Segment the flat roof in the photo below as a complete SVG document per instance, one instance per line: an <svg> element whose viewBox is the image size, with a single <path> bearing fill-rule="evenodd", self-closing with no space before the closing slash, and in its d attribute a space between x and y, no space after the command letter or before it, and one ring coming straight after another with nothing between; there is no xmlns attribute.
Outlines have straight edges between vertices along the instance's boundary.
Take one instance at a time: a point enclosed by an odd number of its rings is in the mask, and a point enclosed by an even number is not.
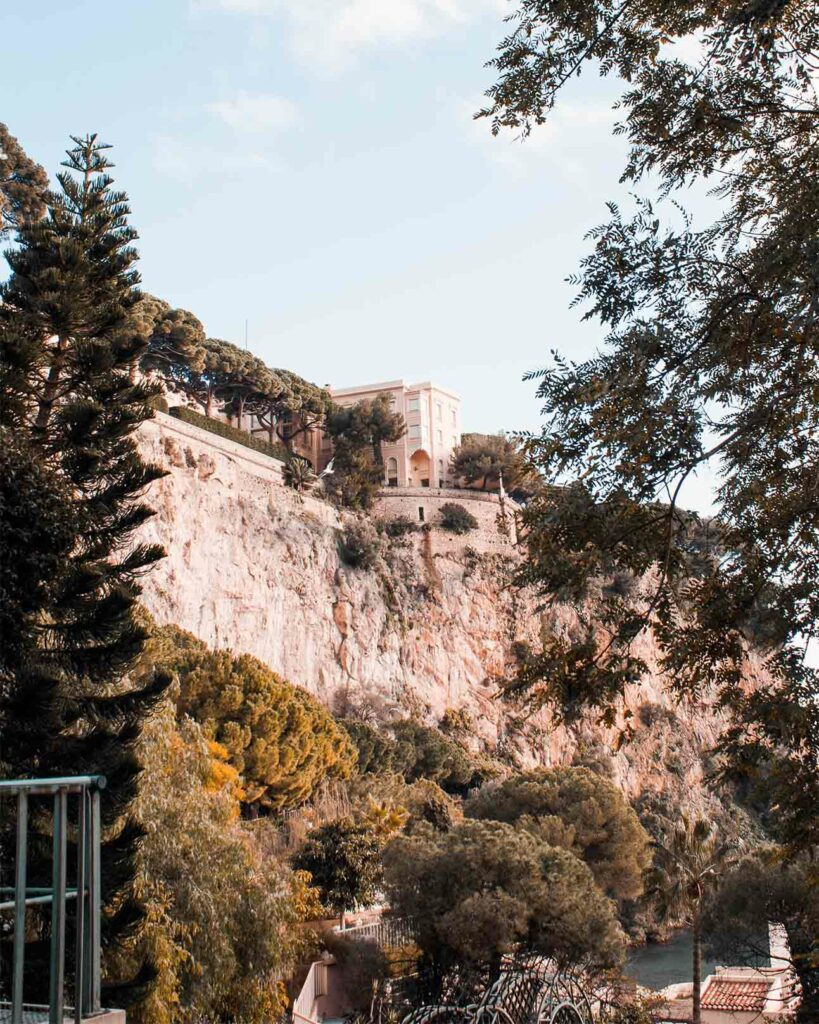
<svg viewBox="0 0 819 1024"><path fill-rule="evenodd" d="M460 395L431 381L426 381L410 384L406 384L403 379L343 388L330 387L330 395L347 396L375 391L392 390L401 390L412 391L425 389L434 390L460 401Z"/></svg>

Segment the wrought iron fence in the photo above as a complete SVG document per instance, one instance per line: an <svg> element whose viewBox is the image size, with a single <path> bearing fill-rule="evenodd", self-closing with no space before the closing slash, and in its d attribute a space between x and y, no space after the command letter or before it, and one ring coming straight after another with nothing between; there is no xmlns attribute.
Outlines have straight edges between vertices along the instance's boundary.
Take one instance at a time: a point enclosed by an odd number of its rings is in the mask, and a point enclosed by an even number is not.
<svg viewBox="0 0 819 1024"><path fill-rule="evenodd" d="M51 904L48 1016L50 1024L63 1024L66 998L66 925L68 901L75 901L74 1001L73 1014L75 1022L100 1011L100 792L105 786L105 778L99 775L43 779L0 781L0 798L16 798L15 869L15 886L0 886L0 911L13 913L13 937L11 991L11 1024L22 1024L24 1008L24 977L27 907ZM27 885L30 801L34 798L51 796L53 800L52 856L52 883L50 887L36 887ZM69 826L69 796L76 797L76 876L74 887L67 884L67 851Z"/></svg>

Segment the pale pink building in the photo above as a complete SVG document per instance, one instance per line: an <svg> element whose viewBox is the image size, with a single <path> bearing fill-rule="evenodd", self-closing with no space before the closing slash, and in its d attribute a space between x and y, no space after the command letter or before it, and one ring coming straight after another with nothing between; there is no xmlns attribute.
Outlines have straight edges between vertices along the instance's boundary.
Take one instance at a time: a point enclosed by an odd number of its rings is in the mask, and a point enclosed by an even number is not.
<svg viewBox="0 0 819 1024"><path fill-rule="evenodd" d="M406 421L408 431L398 443L382 445L385 471L384 485L396 487L450 487L455 484L450 465L453 451L460 443L461 422L460 399L458 395L431 382L412 384L399 380L369 385L330 390L333 400L342 406L351 405L363 400L372 400L384 394L389 395L393 411L400 413ZM331 441L325 437L322 441L321 464L326 465L332 455Z"/></svg>

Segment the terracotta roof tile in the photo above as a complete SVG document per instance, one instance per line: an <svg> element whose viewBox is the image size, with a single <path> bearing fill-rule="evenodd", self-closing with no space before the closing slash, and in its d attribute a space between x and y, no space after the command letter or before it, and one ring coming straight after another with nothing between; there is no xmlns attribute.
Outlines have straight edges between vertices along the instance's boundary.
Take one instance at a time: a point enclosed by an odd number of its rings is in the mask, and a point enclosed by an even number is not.
<svg viewBox="0 0 819 1024"><path fill-rule="evenodd" d="M709 983L702 997L702 1008L707 1009L727 1011L762 1011L769 986L768 982L763 980L745 981L736 981L716 978Z"/></svg>

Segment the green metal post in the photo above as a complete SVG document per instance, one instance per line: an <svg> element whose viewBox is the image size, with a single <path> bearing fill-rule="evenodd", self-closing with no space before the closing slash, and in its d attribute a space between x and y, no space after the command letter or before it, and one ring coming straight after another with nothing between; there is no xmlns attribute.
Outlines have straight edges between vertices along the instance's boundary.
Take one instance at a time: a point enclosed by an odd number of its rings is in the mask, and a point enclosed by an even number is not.
<svg viewBox="0 0 819 1024"><path fill-rule="evenodd" d="M17 815L14 912L15 916L13 948L12 1017L11 1024L22 1024L23 991L23 976L25 941L26 907L27 832L28 814L28 797L26 791L20 791L17 795Z"/></svg>
<svg viewBox="0 0 819 1024"><path fill-rule="evenodd" d="M63 1019L64 997L65 926L66 908L65 894L66 886L66 837L67 815L67 792L63 789L54 794L53 833L53 860L51 934L49 987L49 1024L62 1024Z"/></svg>
<svg viewBox="0 0 819 1024"><path fill-rule="evenodd" d="M85 791L81 790L78 796L78 817L76 850L77 864L76 886L77 890L76 913L76 948L75 959L74 1012L75 1024L80 1024L85 1008L84 1004L85 994L83 982L86 938L87 864L87 817L86 808L87 800Z"/></svg>
<svg viewBox="0 0 819 1024"><path fill-rule="evenodd" d="M99 1012L101 1008L101 946L100 925L101 903L101 864L100 849L101 835L100 796L99 789L94 787L90 794L89 851L88 887L89 891L88 913L89 923L89 941L87 947L87 966L86 970L87 992L86 1012L90 1014Z"/></svg>

